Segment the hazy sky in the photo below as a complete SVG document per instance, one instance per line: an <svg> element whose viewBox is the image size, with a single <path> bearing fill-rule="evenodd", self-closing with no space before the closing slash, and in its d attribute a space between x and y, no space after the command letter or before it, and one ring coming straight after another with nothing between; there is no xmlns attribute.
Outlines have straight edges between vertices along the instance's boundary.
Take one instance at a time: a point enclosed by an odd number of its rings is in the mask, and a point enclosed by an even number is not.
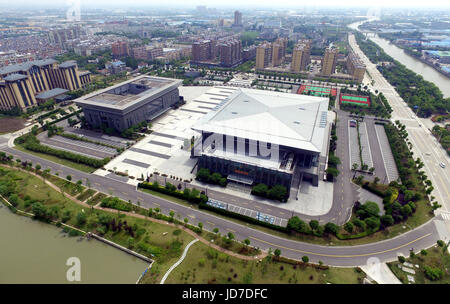
<svg viewBox="0 0 450 304"><path fill-rule="evenodd" d="M97 6L95 7L122 6L126 7L135 6L171 6L194 7L198 5L205 5L209 7L228 7L232 6L238 8L242 6L267 7L272 6L285 7L318 6L331 6L335 7L350 6L369 6L376 5L379 7L443 7L443 6L450 7L449 1L437 0L369 0L367 1L355 0L279 0L275 1L271 0L229 0L225 1L221 0L93 0L16 0L12 1L6 0L0 0L0 5L25 5L29 6L48 5L68 6L68 4L74 1L80 2L82 6Z"/></svg>

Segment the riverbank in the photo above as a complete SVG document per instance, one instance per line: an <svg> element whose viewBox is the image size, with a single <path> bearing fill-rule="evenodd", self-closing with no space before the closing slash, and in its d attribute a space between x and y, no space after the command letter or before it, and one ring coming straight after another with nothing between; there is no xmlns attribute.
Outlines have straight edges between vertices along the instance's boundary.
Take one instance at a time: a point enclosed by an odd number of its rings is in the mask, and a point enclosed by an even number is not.
<svg viewBox="0 0 450 304"><path fill-rule="evenodd" d="M417 56L414 54L407 48L402 45L396 43L392 41L392 40L382 36L378 35L381 39L385 39L385 40L389 41L389 43L403 50L405 53L406 54L417 60L421 61L422 63L426 64L433 69L449 79L450 81L450 73L448 73L437 67L430 62L426 60L421 57Z"/></svg>
<svg viewBox="0 0 450 304"><path fill-rule="evenodd" d="M70 266L65 265L69 257L78 257L81 263L81 284L97 284L101 283L114 284L133 284L148 264L100 242L87 240L79 237L70 237L54 226L34 220L29 217L13 213L0 202L0 245L2 249L0 253L0 274L0 284L72 284L78 282L69 282L65 276Z"/></svg>

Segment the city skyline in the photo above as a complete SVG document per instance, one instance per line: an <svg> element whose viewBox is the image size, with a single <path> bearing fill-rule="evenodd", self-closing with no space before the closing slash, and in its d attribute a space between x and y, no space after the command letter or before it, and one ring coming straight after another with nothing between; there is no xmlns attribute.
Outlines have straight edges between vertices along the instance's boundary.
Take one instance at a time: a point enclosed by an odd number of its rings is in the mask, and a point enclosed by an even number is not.
<svg viewBox="0 0 450 304"><path fill-rule="evenodd" d="M246 0L245 2L234 0L228 1L224 3L220 1L202 0L191 1L173 0L167 0L162 4L156 1L134 0L128 0L125 5L123 1L113 0L99 0L94 3L88 2L84 0L70 0L66 1L50 0L43 0L36 4L36 2L31 0L18 0L13 3L15 4L0 2L0 6L16 7L20 6L35 7L42 7L46 6L59 7L67 7L77 2L86 7L101 7L110 8L114 7L121 8L141 6L142 7L161 7L159 8L169 7L190 8L195 9L195 7L200 6L241 9L242 8L259 7L266 8L270 7L279 8L292 8L313 7L322 8L326 7L333 8L359 8L363 7L368 8L374 7L381 8L422 8L426 7L431 8L449 7L450 5L441 0L431 0L426 2L415 0L411 1L401 0L393 2L388 0L383 0L377 1L376 5L370 4L362 4L357 0L344 0L339 2L339 4L331 0L322 0L311 4L311 2L306 0L283 0L279 1L275 4L271 1Z"/></svg>

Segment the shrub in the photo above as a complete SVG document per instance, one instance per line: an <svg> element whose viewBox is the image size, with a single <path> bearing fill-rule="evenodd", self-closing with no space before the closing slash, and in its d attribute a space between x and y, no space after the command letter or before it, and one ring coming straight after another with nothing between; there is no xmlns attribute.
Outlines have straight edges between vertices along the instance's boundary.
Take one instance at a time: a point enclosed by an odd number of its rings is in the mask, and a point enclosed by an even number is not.
<svg viewBox="0 0 450 304"><path fill-rule="evenodd" d="M424 266L424 272L426 277L431 280L434 281L441 279L443 277L444 273L441 269L437 268L433 268L428 266Z"/></svg>

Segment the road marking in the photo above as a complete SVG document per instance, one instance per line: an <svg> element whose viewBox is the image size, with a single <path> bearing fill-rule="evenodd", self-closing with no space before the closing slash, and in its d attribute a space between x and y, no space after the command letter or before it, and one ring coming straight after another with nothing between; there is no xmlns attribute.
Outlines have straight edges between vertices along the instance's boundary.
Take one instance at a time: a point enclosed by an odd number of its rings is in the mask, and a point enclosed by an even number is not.
<svg viewBox="0 0 450 304"><path fill-rule="evenodd" d="M194 219L196 217L192 215L187 215L190 217Z"/></svg>
<svg viewBox="0 0 450 304"><path fill-rule="evenodd" d="M229 228L226 228L226 230L228 230L232 232L237 232Z"/></svg>
<svg viewBox="0 0 450 304"><path fill-rule="evenodd" d="M138 197L136 198L140 201L144 201L144 199L140 197Z"/></svg>
<svg viewBox="0 0 450 304"><path fill-rule="evenodd" d="M258 209L261 209L261 207L255 205L254 207Z"/></svg>
<svg viewBox="0 0 450 304"><path fill-rule="evenodd" d="M282 246L283 245L277 245L260 239L253 237L249 237L253 239L269 245L274 246L274 248L279 248L294 251L296 252L309 254L313 255L329 257L342 258L350 258L368 256L372 256L376 255L397 250L401 248L409 246L411 244L431 235L432 235L432 233L428 233L416 239L404 244L397 247L381 251L370 253L362 254L346 255L342 255L324 254L300 250Z"/></svg>
<svg viewBox="0 0 450 304"><path fill-rule="evenodd" d="M121 192L122 194L127 195L129 194L125 192Z"/></svg>
<svg viewBox="0 0 450 304"><path fill-rule="evenodd" d="M214 226L215 224L211 222L207 221L205 222L207 223Z"/></svg>
<svg viewBox="0 0 450 304"><path fill-rule="evenodd" d="M153 204L160 206L160 204L153 202Z"/></svg>

